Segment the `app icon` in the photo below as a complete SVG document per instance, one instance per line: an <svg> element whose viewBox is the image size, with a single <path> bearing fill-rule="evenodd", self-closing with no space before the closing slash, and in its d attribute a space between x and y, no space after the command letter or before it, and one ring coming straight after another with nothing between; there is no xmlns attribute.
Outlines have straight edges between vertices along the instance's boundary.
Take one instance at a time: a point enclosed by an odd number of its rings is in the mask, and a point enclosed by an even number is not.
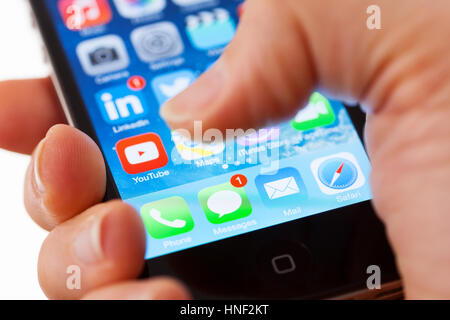
<svg viewBox="0 0 450 320"><path fill-rule="evenodd" d="M255 178L255 183L259 193L265 205L274 207L279 206L285 206L290 204L297 205L299 201L307 200L308 196L305 185L302 178L297 170L290 167L279 169L275 174L260 175Z"/></svg>
<svg viewBox="0 0 450 320"><path fill-rule="evenodd" d="M161 239L173 236L191 231L194 227L194 222L188 206L186 202L183 198L177 196L145 204L141 209L141 216L142 216L145 228L152 238Z"/></svg>
<svg viewBox="0 0 450 320"><path fill-rule="evenodd" d="M311 170L320 189L323 193L330 195L339 193L358 188L364 185L365 179L363 174L355 158L352 154L345 152L340 153L314 160L311 164Z"/></svg>
<svg viewBox="0 0 450 320"><path fill-rule="evenodd" d="M295 118L291 122L292 126L297 130L305 131L319 127L326 126L332 124L335 120L335 115L331 106L330 102L323 96L319 93L315 92L311 97L309 102L307 106L298 112Z"/></svg>
<svg viewBox="0 0 450 320"><path fill-rule="evenodd" d="M104 90L96 94L96 101L105 122L113 125L135 121L146 115L148 111L148 106L145 98L141 91L132 90L126 85L122 85Z"/></svg>
<svg viewBox="0 0 450 320"><path fill-rule="evenodd" d="M211 1L212 0L173 0L173 2L179 6L189 6L203 3Z"/></svg>
<svg viewBox="0 0 450 320"><path fill-rule="evenodd" d="M218 8L212 11L203 11L194 15L189 15L186 19L186 28L187 34L193 46L199 50L207 50L223 46L229 43L235 35L235 25L227 10L220 8Z"/></svg>
<svg viewBox="0 0 450 320"><path fill-rule="evenodd" d="M160 105L164 103L168 100L184 90L193 83L196 78L195 74L189 70L182 70L162 75L155 78L152 83L153 90L155 94Z"/></svg>
<svg viewBox="0 0 450 320"><path fill-rule="evenodd" d="M135 29L131 35L131 40L140 59L145 62L152 62L173 57L179 55L183 52L184 48L182 40L178 31L174 24L170 22L162 22L153 24Z"/></svg>
<svg viewBox="0 0 450 320"><path fill-rule="evenodd" d="M225 145L223 142L199 143L192 141L183 135L174 131L172 133L172 139L180 156L185 160L190 161L211 156L214 155L219 154L224 151Z"/></svg>
<svg viewBox="0 0 450 320"><path fill-rule="evenodd" d="M220 224L249 216L251 214L252 210L250 203L246 194L244 188L236 188L228 182L227 183L207 188L200 191L198 197L205 214L208 221L214 224Z"/></svg>
<svg viewBox="0 0 450 320"><path fill-rule="evenodd" d="M138 174L144 172L149 171L163 167L168 164L168 157L160 137L154 133L148 133L121 140L116 144L116 151L117 153L123 168L128 174Z"/></svg>
<svg viewBox="0 0 450 320"><path fill-rule="evenodd" d="M237 143L240 145L245 146L249 146L261 144L270 141L276 140L278 139L280 134L280 130L279 127L269 127L271 128L266 128L260 129L256 132L252 134L247 135L237 138Z"/></svg>
<svg viewBox="0 0 450 320"><path fill-rule="evenodd" d="M115 35L108 35L105 36L85 41L79 44L76 50L79 59L83 69L89 76L94 76L127 68L130 62L128 54L125 45L121 39L121 38Z"/></svg>
<svg viewBox="0 0 450 320"><path fill-rule="evenodd" d="M113 0L121 16L131 19L143 17L149 15L156 14L160 12L165 8L166 4L166 0Z"/></svg>
<svg viewBox="0 0 450 320"><path fill-rule="evenodd" d="M107 0L59 0L58 7L61 15L67 28L71 30L79 30L100 25L108 24L112 17L112 12Z"/></svg>

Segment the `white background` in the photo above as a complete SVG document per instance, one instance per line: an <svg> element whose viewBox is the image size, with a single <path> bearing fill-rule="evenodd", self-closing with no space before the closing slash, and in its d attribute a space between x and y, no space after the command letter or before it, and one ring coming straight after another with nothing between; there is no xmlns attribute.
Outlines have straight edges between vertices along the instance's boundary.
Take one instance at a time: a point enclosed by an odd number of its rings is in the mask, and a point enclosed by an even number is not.
<svg viewBox="0 0 450 320"><path fill-rule="evenodd" d="M37 278L37 260L40 246L47 233L34 224L27 214L23 205L23 178L30 157L0 150L0 299L44 299L45 295L41 291ZM0 0L0 80L23 78L39 77L47 75L49 69L44 62L43 55L37 31L33 30L28 6L25 0ZM2 106L2 97L0 97L0 109ZM18 131L21 123L17 123Z"/></svg>

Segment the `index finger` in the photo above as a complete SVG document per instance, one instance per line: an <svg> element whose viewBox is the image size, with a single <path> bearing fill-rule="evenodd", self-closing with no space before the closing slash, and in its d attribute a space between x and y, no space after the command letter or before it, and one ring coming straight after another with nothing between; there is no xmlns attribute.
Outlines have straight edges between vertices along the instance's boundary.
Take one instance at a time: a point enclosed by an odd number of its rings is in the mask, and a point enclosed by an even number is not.
<svg viewBox="0 0 450 320"><path fill-rule="evenodd" d="M20 80L16 80L0 82L0 148L21 153L30 154L37 144L43 138L50 127L59 123L66 123L65 117L62 111L52 84L50 78L39 78L41 79Z"/></svg>

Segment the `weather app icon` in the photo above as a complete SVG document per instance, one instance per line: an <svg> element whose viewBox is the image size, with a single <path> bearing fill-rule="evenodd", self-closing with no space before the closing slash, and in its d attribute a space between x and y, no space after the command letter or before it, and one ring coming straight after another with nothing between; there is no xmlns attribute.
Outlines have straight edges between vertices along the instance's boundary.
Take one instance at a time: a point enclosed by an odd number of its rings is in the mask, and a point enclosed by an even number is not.
<svg viewBox="0 0 450 320"><path fill-rule="evenodd" d="M316 181L321 191L326 194L331 195L347 191L358 188L364 185L365 179L363 174L355 158L352 154L345 152L321 158L314 160L311 164L311 168Z"/></svg>

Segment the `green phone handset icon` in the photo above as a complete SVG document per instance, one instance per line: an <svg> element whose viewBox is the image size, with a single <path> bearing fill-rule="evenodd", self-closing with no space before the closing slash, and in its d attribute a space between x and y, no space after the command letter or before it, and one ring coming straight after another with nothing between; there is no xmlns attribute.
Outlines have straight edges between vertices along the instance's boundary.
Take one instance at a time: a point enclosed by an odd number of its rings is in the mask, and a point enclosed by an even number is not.
<svg viewBox="0 0 450 320"><path fill-rule="evenodd" d="M155 239L162 239L191 231L194 226L194 222L186 202L182 197L172 197L170 198L164 199L145 204L141 209L141 213L145 227L150 236Z"/></svg>
<svg viewBox="0 0 450 320"><path fill-rule="evenodd" d="M185 220L177 219L173 220L175 221L170 221L166 219L163 218L161 213L159 210L155 209L151 209L150 211L150 215L153 219L162 224L172 228L182 228L186 226L186 222Z"/></svg>

